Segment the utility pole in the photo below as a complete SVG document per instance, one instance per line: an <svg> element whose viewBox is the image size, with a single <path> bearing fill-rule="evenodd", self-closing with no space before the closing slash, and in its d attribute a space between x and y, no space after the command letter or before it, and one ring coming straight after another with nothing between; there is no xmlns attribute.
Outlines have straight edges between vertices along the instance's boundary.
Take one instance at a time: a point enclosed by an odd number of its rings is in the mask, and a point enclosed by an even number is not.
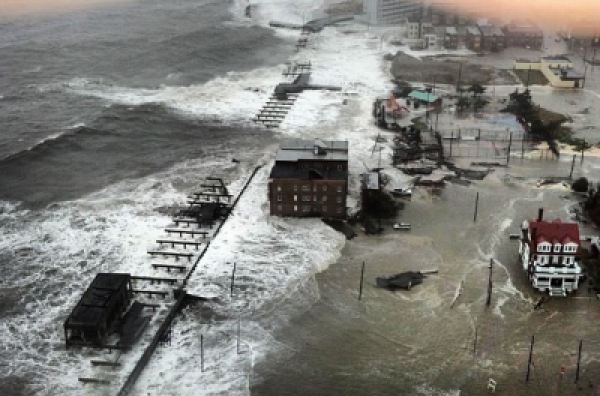
<svg viewBox="0 0 600 396"><path fill-rule="evenodd" d="M230 292L230 296L233 296L234 287L235 279L236 266L236 262L234 262L233 269L231 277Z"/></svg>
<svg viewBox="0 0 600 396"><path fill-rule="evenodd" d="M476 193L475 208L474 213L474 217L473 221L476 222L477 220L478 208L479 196L479 192Z"/></svg>
<svg viewBox="0 0 600 396"><path fill-rule="evenodd" d="M493 259L494 258L490 259L489 268L488 291L487 299L486 303L486 306L490 306L491 302L492 289L493 285L492 281L493 265Z"/></svg>
<svg viewBox="0 0 600 396"><path fill-rule="evenodd" d="M512 143L512 130L509 134L509 141L507 151L507 166L509 163L510 159L510 155Z"/></svg>
<svg viewBox="0 0 600 396"><path fill-rule="evenodd" d="M528 89L530 80L531 67L531 63L530 65L527 73L526 84L526 89Z"/></svg>
<svg viewBox="0 0 600 396"><path fill-rule="evenodd" d="M583 341L581 339L579 343L579 344L577 360L576 373L575 379L575 383L577 384L580 374L580 362L581 358Z"/></svg>
<svg viewBox="0 0 600 396"><path fill-rule="evenodd" d="M359 289L359 295L358 299L361 300L362 298L363 288L363 284L365 267L365 263L363 260L362 266L360 282Z"/></svg>
<svg viewBox="0 0 600 396"><path fill-rule="evenodd" d="M460 91L461 80L462 68L463 64L464 63L460 62L459 63L458 79L456 89L459 94L459 97L462 97L462 95Z"/></svg>
<svg viewBox="0 0 600 396"><path fill-rule="evenodd" d="M526 380L528 382L530 377L530 373L532 364L532 358L534 343L534 335L532 335L531 340L529 355L527 367Z"/></svg>

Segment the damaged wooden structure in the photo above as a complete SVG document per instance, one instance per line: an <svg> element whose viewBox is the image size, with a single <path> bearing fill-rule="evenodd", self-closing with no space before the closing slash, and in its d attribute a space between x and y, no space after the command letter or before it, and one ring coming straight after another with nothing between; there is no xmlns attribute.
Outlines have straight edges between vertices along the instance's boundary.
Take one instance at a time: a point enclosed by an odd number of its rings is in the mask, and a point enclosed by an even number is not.
<svg viewBox="0 0 600 396"><path fill-rule="evenodd" d="M252 120L257 123L261 123L268 128L276 128L281 124L297 99L304 90L320 90L341 91L341 87L309 84L310 72L312 65L310 61L306 62L296 62L292 64L288 64L287 68L283 71L283 76L295 76L294 81L290 83L281 83L276 86L274 92L267 102Z"/></svg>
<svg viewBox="0 0 600 396"><path fill-rule="evenodd" d="M94 279L64 323L64 329L66 345L68 347L75 345L84 346L103 347L107 346L107 339L114 331L128 307L131 301L133 294L130 274L116 273L98 273Z"/></svg>

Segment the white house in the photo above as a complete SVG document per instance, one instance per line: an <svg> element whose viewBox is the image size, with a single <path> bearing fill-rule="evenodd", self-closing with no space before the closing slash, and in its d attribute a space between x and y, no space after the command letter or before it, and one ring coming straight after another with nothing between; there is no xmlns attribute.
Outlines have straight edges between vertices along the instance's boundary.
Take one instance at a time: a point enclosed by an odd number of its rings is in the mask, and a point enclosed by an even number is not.
<svg viewBox="0 0 600 396"><path fill-rule="evenodd" d="M522 226L522 236L519 251L523 267L527 272L532 286L541 291L548 291L550 296L565 296L570 292L577 290L580 279L583 275L579 262L580 256L580 238L578 224L563 222L561 220L547 221L542 220L542 211L541 208L538 219L525 221Z"/></svg>

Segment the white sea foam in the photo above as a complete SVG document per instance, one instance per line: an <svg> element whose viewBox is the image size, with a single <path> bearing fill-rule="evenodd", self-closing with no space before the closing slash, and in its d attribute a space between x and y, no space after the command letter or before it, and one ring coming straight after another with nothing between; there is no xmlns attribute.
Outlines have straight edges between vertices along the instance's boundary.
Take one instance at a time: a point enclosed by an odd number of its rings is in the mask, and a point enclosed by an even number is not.
<svg viewBox="0 0 600 396"><path fill-rule="evenodd" d="M335 261L343 244L343 237L317 220L269 218L266 197L268 166L259 172L239 203L239 207L213 242L190 282L190 293L218 298L210 306L223 319L202 324L190 314L176 321L172 346L159 349L136 386L136 393L156 395L249 394L247 378L254 364L270 351L285 352L285 347L274 341L270 333L286 315L282 307L294 307L296 313L309 308L318 296L312 276ZM82 389L75 379L79 376L115 375L119 384L148 340L143 340L136 350L123 356L124 367L117 374L89 368L90 356L103 356L98 352L65 351L61 323L97 271L128 272L140 275L153 275L146 252L169 222L169 217L157 212L155 208L185 202L185 192L175 188L176 184L190 185L220 168L232 181L230 189L238 193L250 168L238 175L230 163L205 162L184 165L139 181L125 181L77 201L55 205L38 219L30 220L10 209L5 210L14 228L8 227L0 242L0 248L31 247L36 252L30 256L33 270L18 281L20 285L42 283L51 278L65 283L64 289L52 294L32 297L27 312L2 321L3 334L11 336L16 358L10 364L11 373L25 372L38 364L48 368L40 371L39 388L65 394L78 394ZM351 150L350 173L357 175L378 164L378 155L371 156L375 136L379 133L370 116L372 98L386 94L391 87L388 65L373 34L357 28L355 33L342 33L332 27L311 38L308 48L291 60L311 60L313 67L311 81L316 84L340 86L342 92L308 91L303 93L281 127L282 136L349 140ZM160 87L154 90L112 86L101 80L76 79L47 89L60 89L131 105L160 103L195 117L215 116L226 122L248 122L270 95L275 85L283 80L280 66L240 73L231 73L203 84L186 87ZM297 1L270 2L255 2L261 6L260 23L284 18ZM243 352L239 357L235 350L235 325L239 316L243 318ZM206 371L199 370L199 337L202 333L206 341ZM228 295L228 284L233 262L237 263L236 289L233 298ZM357 196L359 183L353 178L349 189ZM322 2L314 0L309 6L318 10ZM291 295L303 297L294 302L289 299ZM94 388L86 386L84 393L91 393ZM303 14L298 10L295 21ZM35 317L36 328L30 329Z"/></svg>

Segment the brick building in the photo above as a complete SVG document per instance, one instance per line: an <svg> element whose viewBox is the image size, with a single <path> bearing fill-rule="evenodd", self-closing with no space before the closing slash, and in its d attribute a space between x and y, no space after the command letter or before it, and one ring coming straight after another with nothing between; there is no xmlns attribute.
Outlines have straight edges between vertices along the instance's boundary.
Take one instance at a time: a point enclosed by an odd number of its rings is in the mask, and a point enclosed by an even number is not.
<svg viewBox="0 0 600 396"><path fill-rule="evenodd" d="M346 219L346 201L348 186L348 141L322 141L317 139L313 141L298 139L287 139L282 142L270 175L269 190L270 211L271 215L298 217L316 217Z"/></svg>
<svg viewBox="0 0 600 396"><path fill-rule="evenodd" d="M507 46L517 46L535 49L542 49L544 35L543 30L529 22L523 21L514 21L505 27L504 31L506 38L506 42Z"/></svg>
<svg viewBox="0 0 600 396"><path fill-rule="evenodd" d="M459 36L456 27L452 26L451 26L445 28L444 43L444 47L447 49L454 49L454 50L458 49L459 45Z"/></svg>
<svg viewBox="0 0 600 396"><path fill-rule="evenodd" d="M466 45L468 49L475 51L480 51L482 47L482 36L480 30L475 26L469 26L466 30Z"/></svg>
<svg viewBox="0 0 600 396"><path fill-rule="evenodd" d="M495 52L504 50L506 47L506 39L505 35L501 29L495 26L488 24L479 24L478 27L481 33L482 39L481 48L486 51L490 51Z"/></svg>

